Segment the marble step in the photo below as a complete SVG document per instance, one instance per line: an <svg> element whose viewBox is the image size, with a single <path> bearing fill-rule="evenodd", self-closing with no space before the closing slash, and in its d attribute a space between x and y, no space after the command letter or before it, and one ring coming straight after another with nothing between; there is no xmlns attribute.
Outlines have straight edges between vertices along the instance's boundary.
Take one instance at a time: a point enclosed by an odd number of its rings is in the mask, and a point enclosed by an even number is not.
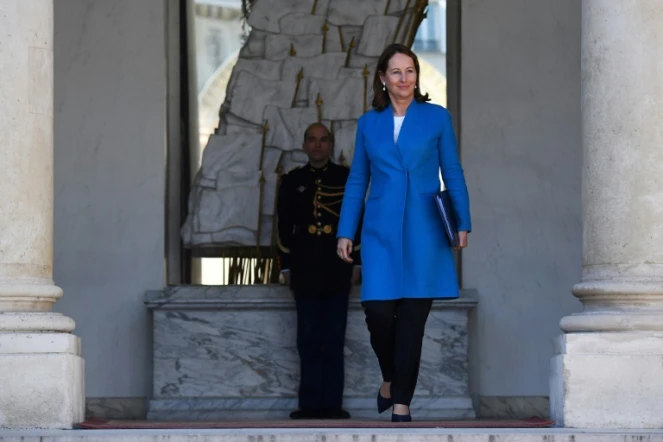
<svg viewBox="0 0 663 442"><path fill-rule="evenodd" d="M663 442L663 430L592 430L555 428L547 429L406 429L264 429L216 430L32 430L0 430L0 442L190 442L540 442Z"/></svg>

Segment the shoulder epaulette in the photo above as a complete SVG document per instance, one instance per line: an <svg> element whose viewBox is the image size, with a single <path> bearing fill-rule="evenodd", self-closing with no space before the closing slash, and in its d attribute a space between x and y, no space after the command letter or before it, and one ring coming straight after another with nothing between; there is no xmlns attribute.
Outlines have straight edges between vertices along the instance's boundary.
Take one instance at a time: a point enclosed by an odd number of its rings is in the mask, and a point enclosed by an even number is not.
<svg viewBox="0 0 663 442"><path fill-rule="evenodd" d="M345 160L344 162L334 163L330 163L332 164L340 169L348 169L351 167L345 163Z"/></svg>
<svg viewBox="0 0 663 442"><path fill-rule="evenodd" d="M302 168L302 166L297 166L293 168L286 173L286 175L288 175Z"/></svg>

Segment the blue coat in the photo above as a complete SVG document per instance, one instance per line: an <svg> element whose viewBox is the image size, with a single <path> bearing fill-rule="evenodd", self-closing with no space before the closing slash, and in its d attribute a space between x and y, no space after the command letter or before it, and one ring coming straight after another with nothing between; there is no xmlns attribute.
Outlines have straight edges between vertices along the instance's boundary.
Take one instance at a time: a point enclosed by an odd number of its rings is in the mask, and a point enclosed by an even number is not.
<svg viewBox="0 0 663 442"><path fill-rule="evenodd" d="M471 231L469 199L463 171L458 157L457 144L449 112L443 107L428 103L419 103L413 100L406 113L397 142L394 143L394 124L391 106L380 112L372 110L361 116L358 122L354 155L343 200L337 236L354 240L361 217L364 212L361 250L363 282L361 300L390 300L404 298L455 298L459 296L459 287L452 250L445 236L433 197L441 188L439 177L440 170L454 208L459 230ZM370 181L370 194L365 198Z"/></svg>

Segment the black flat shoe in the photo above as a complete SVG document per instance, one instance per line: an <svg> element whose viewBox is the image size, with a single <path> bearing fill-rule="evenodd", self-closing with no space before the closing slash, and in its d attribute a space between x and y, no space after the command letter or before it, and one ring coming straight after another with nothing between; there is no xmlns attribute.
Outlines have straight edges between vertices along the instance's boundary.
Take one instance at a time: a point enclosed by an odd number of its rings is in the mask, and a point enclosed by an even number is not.
<svg viewBox="0 0 663 442"><path fill-rule="evenodd" d="M392 416L391 421L394 422L410 422L412 421L411 414L404 415L394 414L392 412Z"/></svg>
<svg viewBox="0 0 663 442"><path fill-rule="evenodd" d="M377 400L377 408L379 413L382 413L393 406L393 399L391 398L386 398L382 396L381 397L380 390L378 391Z"/></svg>

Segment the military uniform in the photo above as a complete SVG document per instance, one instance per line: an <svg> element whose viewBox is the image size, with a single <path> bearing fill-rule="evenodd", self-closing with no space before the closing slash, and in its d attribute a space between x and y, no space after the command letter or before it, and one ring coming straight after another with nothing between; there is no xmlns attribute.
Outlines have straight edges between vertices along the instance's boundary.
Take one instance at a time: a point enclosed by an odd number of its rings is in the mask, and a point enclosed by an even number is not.
<svg viewBox="0 0 663 442"><path fill-rule="evenodd" d="M349 168L332 163L320 168L314 168L309 164L295 169L282 177L279 188L277 206L279 258L282 271L290 272L291 289L294 293L297 307L297 345L301 362L301 377L299 393L299 405L301 410L307 410L312 417L324 417L341 409L344 380L343 354L349 293L354 265L360 265L360 239L357 238L352 255L354 261L351 265L340 259L336 252L338 222Z"/></svg>

